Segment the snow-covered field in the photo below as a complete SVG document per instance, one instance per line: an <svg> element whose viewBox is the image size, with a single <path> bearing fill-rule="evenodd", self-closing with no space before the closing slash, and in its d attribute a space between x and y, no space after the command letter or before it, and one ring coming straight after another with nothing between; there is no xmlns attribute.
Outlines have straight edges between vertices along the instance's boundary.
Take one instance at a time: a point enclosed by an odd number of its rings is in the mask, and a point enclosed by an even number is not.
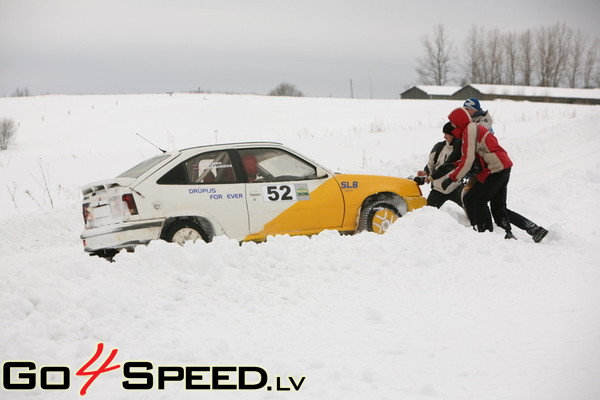
<svg viewBox="0 0 600 400"><path fill-rule="evenodd" d="M88 378L74 374L93 356L99 342L104 344L103 354L88 370L98 369L113 348L119 350L111 364L122 368L101 375L88 387L86 399L198 398L233 399L506 399L575 400L600 398L600 237L598 233L600 190L600 107L496 101L482 103L494 115L496 134L515 162L509 189L509 207L550 230L546 240L536 245L524 231L515 230L518 241L505 241L501 232L479 234L468 228L462 210L450 203L439 209L423 208L399 220L386 235L364 234L343 237L328 231L314 237L276 237L263 244L242 244L220 237L210 244L198 243L183 247L158 241L131 254L119 254L113 264L84 254L79 237L82 227L79 186L90 181L112 177L158 151L135 134L139 133L166 149L245 140L279 140L336 171L409 176L422 168L449 112L462 103L445 101L372 100L183 94L54 96L0 98L0 118L9 117L19 124L16 141L0 158L0 361L34 361L37 379L35 390L7 391L4 376L0 399L77 398ZM258 366L268 373L268 382L261 390L186 390L184 381L167 381L164 390L158 390L158 366ZM124 364L130 361L152 362L154 378L153 390L124 390ZM49 384L61 385L61 372L41 373L43 366L68 366L70 379L69 390L40 390L40 380L47 374ZM220 373L196 372L195 384L208 383ZM27 383L24 367L11 372L12 383ZM216 383L237 384L237 373L219 372L229 378ZM257 372L246 376L251 383L260 381Z"/></svg>

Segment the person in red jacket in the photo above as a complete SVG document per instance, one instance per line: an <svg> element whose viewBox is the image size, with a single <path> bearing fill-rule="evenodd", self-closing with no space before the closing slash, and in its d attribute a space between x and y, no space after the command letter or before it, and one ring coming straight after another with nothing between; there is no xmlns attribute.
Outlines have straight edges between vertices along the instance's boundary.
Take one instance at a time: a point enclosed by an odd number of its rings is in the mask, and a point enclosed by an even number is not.
<svg viewBox="0 0 600 400"><path fill-rule="evenodd" d="M511 227L506 206L507 188L513 163L508 154L499 144L497 138L485 126L474 123L466 109L458 108L451 112L448 118L455 128L453 132L455 137L462 140L462 154L457 166L443 182L441 187L447 187L453 182L461 180L475 167L477 181L466 194L463 200L464 206L472 226L476 227L479 232L493 231L492 218L488 204L489 202L496 224L506 231L506 238L514 238Z"/></svg>
<svg viewBox="0 0 600 400"><path fill-rule="evenodd" d="M523 230L528 233L537 244L544 239L549 232L545 229L524 216L512 210L507 208L508 217L512 226L515 226ZM492 125L493 119L487 110L483 110L479 101L477 98L468 98L463 104L463 106L470 115L472 121L476 123L485 126L494 135L494 131ZM472 185L471 182L464 186L463 196Z"/></svg>

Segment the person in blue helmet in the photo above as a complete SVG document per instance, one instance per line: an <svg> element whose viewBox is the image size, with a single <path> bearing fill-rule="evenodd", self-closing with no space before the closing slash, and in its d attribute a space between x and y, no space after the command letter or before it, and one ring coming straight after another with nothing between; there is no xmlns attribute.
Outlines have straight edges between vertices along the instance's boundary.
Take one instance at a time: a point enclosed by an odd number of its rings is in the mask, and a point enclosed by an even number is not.
<svg viewBox="0 0 600 400"><path fill-rule="evenodd" d="M483 110L478 99L476 98L468 98L463 104L463 108L465 108L471 117L471 120L476 123L482 125L486 127L490 133L494 134L493 127L492 129L493 120L491 116L487 110Z"/></svg>
<svg viewBox="0 0 600 400"><path fill-rule="evenodd" d="M548 233L548 231L522 215L507 208L509 223L527 232L531 237L537 243L544 239ZM469 114L473 122L485 126L490 133L494 134L493 127L492 129L493 120L488 111L481 108L480 101L476 98L469 98L463 103L463 107ZM466 185L462 193L464 202L464 196L473 185L474 181L471 179ZM507 232L507 238L515 238L513 234Z"/></svg>

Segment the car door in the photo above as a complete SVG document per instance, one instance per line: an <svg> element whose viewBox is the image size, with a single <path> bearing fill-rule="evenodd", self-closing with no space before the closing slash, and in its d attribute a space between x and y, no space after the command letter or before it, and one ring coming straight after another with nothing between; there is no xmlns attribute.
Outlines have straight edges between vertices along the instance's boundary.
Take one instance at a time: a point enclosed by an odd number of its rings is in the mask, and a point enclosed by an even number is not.
<svg viewBox="0 0 600 400"><path fill-rule="evenodd" d="M315 165L286 150L277 148L255 148L239 150L239 156L248 181L245 192L250 226L249 240L264 238L268 235L281 234L306 234L315 233L325 229L336 229L341 227L344 215L344 205L341 191L335 179L327 173L317 177L317 169Z"/></svg>
<svg viewBox="0 0 600 400"><path fill-rule="evenodd" d="M241 240L249 234L248 213L245 196L245 180L240 171L234 167L230 150L221 150L200 153L193 156L180 163L158 179L157 183L161 188L156 204L160 204L162 209L157 211L167 217L176 216L198 216L206 218L218 228L222 229L227 236Z"/></svg>

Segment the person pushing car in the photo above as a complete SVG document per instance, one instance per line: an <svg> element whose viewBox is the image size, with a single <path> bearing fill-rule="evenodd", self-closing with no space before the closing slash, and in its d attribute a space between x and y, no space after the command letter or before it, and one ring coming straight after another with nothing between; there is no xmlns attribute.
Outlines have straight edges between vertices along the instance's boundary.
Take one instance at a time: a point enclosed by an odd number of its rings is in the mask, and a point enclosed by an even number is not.
<svg viewBox="0 0 600 400"><path fill-rule="evenodd" d="M473 122L466 108L457 108L450 113L448 118L454 127L453 133L455 137L462 140L462 154L457 166L442 183L442 188L447 188L454 182L462 180L471 170L475 162L480 163L481 169L476 175L477 181L464 197L464 206L472 225L480 232L493 231L492 217L487 205L489 202L496 224L505 230L507 239L513 237L506 207L507 188L513 163L508 154L500 145L496 137L483 125Z"/></svg>

